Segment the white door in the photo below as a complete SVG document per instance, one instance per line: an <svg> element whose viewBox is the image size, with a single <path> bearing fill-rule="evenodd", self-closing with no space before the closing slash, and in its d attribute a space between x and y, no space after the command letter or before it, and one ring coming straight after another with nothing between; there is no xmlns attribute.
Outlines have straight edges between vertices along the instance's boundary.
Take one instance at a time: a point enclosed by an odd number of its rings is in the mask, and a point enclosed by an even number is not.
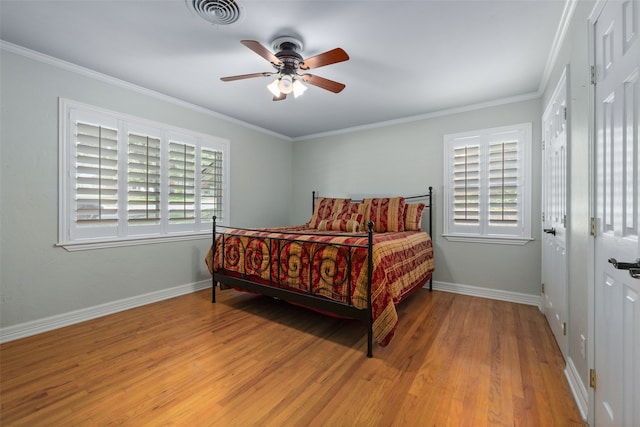
<svg viewBox="0 0 640 427"><path fill-rule="evenodd" d="M595 422L596 426L640 426L640 279L631 276L639 271L632 268L640 257L639 222L640 155L638 148L638 123L640 119L640 44L638 32L640 23L639 0L609 0L604 6L594 25L596 78L595 95L595 184L597 231L595 242L595 405Z"/></svg>
<svg viewBox="0 0 640 427"><path fill-rule="evenodd" d="M567 162L567 83L566 78L568 70L565 70L543 115L543 136L544 140L543 161L543 200L542 279L544 286L544 313L553 332L563 356L567 356L566 320L567 316L567 256L566 252Z"/></svg>

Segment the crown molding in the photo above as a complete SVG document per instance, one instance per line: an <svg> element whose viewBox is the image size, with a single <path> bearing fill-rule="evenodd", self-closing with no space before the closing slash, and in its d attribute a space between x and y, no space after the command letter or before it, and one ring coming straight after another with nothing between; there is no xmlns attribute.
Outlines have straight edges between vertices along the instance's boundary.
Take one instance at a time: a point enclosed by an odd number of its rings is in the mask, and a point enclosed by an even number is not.
<svg viewBox="0 0 640 427"><path fill-rule="evenodd" d="M337 130L292 138L293 142L333 136L343 134L397 125L461 113L473 111L491 107L540 98L543 92L538 91L531 93L474 104L466 106L443 110L397 119L385 121Z"/></svg>
<svg viewBox="0 0 640 427"><path fill-rule="evenodd" d="M43 63L50 65L81 75L88 77L147 96L152 97L165 102L200 113L262 133L270 135L286 141L293 141L291 137L263 128L217 112L147 88L71 63L0 39L0 49L9 52Z"/></svg>
<svg viewBox="0 0 640 427"><path fill-rule="evenodd" d="M538 92L542 93L548 84L551 73L557 61L560 50L563 44L575 10L579 0L566 0L565 6L557 29L554 38L551 48L539 87Z"/></svg>

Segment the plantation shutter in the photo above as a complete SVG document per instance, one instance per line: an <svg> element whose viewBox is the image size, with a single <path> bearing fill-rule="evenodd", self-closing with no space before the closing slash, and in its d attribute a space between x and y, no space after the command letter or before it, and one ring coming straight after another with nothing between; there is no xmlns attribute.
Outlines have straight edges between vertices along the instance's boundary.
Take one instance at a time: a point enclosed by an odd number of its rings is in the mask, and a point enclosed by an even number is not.
<svg viewBox="0 0 640 427"><path fill-rule="evenodd" d="M489 221L491 225L514 226L518 224L519 216L519 196L518 192L519 188L518 151L518 141L508 141L489 144L489 175L488 179L489 185Z"/></svg>
<svg viewBox="0 0 640 427"><path fill-rule="evenodd" d="M160 198L160 146L161 142L158 138L130 133L128 140L128 171L127 175L128 185L128 197L127 201L128 221L139 223L158 223L161 215Z"/></svg>
<svg viewBox="0 0 640 427"><path fill-rule="evenodd" d="M223 213L223 152L220 150L215 150L202 148L201 153L201 161L200 208L201 222L211 222L214 214L219 222L225 219Z"/></svg>
<svg viewBox="0 0 640 427"><path fill-rule="evenodd" d="M97 223L116 222L118 213L118 133L116 129L88 123L77 121L75 128L75 194L74 207L76 222L86 224Z"/></svg>
<svg viewBox="0 0 640 427"><path fill-rule="evenodd" d="M195 221L195 169L196 171L195 146L175 141L170 141L169 148L169 198L168 205L169 219L170 223L191 222Z"/></svg>
<svg viewBox="0 0 640 427"><path fill-rule="evenodd" d="M495 128L466 132L444 136L445 148L445 161L444 168L445 178L444 235L448 240L516 244L524 244L531 240L531 168L527 165L531 158L531 123L525 123Z"/></svg>
<svg viewBox="0 0 640 427"><path fill-rule="evenodd" d="M216 216L220 224L229 225L229 140L181 129L60 98L59 185L59 211L58 244L69 251L131 245L150 242L170 241L206 235L211 232L212 216Z"/></svg>
<svg viewBox="0 0 640 427"><path fill-rule="evenodd" d="M453 151L453 188L454 222L464 224L478 224L479 220L480 196L480 145L466 145L457 147Z"/></svg>

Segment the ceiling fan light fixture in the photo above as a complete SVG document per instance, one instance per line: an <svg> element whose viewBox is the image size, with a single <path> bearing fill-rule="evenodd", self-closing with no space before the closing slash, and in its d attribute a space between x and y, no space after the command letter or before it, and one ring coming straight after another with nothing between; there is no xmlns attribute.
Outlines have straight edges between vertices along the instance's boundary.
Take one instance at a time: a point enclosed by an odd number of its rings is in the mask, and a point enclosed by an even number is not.
<svg viewBox="0 0 640 427"><path fill-rule="evenodd" d="M292 76L288 74L283 74L279 80L278 84L278 88L280 92L286 94L290 94L293 90L293 80Z"/></svg>
<svg viewBox="0 0 640 427"><path fill-rule="evenodd" d="M307 89L307 87L303 84L302 84L300 80L296 79L293 83L293 89L294 97L296 98L302 95Z"/></svg>
<svg viewBox="0 0 640 427"><path fill-rule="evenodd" d="M279 81L279 79L275 79L273 82L268 85L267 86L267 87L274 97L279 97L281 93L278 87Z"/></svg>

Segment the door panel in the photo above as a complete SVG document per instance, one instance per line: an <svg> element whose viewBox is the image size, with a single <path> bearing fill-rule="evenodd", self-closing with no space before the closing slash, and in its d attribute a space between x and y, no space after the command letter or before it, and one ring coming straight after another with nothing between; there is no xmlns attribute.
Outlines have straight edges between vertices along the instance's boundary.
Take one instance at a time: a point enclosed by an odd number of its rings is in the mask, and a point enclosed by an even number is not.
<svg viewBox="0 0 640 427"><path fill-rule="evenodd" d="M594 25L596 78L595 101L595 184L597 231L595 242L595 364L596 375L595 402L595 423L599 426L640 426L640 320L640 307L638 301L640 293L640 280L632 277L629 270L617 262L633 263L640 257L639 222L640 155L638 148L639 96L640 45L638 41L640 10L637 0L608 0Z"/></svg>

